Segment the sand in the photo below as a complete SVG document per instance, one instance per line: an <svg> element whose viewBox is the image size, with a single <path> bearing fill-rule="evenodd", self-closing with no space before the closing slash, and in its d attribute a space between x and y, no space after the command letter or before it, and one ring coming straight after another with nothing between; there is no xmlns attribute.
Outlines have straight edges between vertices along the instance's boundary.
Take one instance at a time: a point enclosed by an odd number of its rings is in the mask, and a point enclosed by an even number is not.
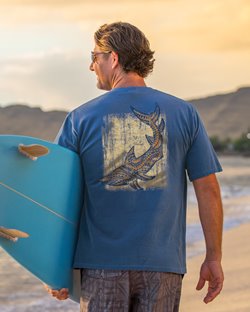
<svg viewBox="0 0 250 312"><path fill-rule="evenodd" d="M224 287L220 295L212 302L207 305L203 303L203 299L207 290L196 291L196 285L198 280L200 267L203 260L203 256L199 256L189 259L187 263L188 267L188 272L183 281L183 286L180 312L204 312L208 311L213 312L250 312L250 224L248 223L239 226L228 231L224 232L223 247L223 265L225 277Z"/></svg>

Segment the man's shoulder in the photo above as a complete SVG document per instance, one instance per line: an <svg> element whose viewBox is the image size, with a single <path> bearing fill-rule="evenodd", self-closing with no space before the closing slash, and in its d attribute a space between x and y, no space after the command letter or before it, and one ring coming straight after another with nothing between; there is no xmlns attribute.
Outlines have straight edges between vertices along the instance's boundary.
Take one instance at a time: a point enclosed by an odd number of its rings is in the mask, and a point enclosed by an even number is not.
<svg viewBox="0 0 250 312"><path fill-rule="evenodd" d="M177 108L179 109L183 108L185 110L195 110L195 108L192 103L189 102L189 101L174 95L160 90L155 89L151 89L164 101L165 100L169 105L173 105Z"/></svg>
<svg viewBox="0 0 250 312"><path fill-rule="evenodd" d="M74 109L72 112L86 111L90 110L96 106L97 105L101 105L101 103L105 101L107 98L109 94L109 92L106 93L101 95L82 104Z"/></svg>

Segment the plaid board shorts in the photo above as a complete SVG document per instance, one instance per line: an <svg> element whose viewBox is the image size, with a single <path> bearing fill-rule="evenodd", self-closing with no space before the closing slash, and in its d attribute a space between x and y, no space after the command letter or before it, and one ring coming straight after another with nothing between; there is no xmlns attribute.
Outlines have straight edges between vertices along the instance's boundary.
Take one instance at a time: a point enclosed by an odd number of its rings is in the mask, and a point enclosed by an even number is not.
<svg viewBox="0 0 250 312"><path fill-rule="evenodd" d="M110 270L88 269L82 269L82 276L80 312L178 312L181 294L182 278L182 274L168 273L162 272Z"/></svg>

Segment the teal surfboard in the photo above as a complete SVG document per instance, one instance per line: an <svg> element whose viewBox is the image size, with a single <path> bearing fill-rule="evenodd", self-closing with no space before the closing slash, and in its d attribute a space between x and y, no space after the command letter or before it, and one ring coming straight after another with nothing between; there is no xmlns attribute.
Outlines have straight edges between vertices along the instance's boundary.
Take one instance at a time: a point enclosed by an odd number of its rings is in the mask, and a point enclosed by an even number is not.
<svg viewBox="0 0 250 312"><path fill-rule="evenodd" d="M79 156L74 152L52 143L35 138L22 136L0 135L0 246L17 261L42 281L54 289L69 288L70 298L79 303L80 273L72 268L74 253L78 231L78 224L83 203L82 190L83 186L81 164Z"/></svg>

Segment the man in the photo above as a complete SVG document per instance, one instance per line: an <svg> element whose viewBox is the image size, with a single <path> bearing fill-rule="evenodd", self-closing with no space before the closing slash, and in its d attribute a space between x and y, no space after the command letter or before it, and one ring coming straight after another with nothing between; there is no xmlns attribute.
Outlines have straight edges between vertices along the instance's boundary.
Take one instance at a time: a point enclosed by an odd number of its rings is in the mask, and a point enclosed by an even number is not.
<svg viewBox="0 0 250 312"><path fill-rule="evenodd" d="M204 302L209 303L220 293L223 283L223 273L221 265L222 216L222 207L219 188L215 173L222 170L196 110L187 102L146 86L144 79L153 69L154 59L148 41L142 32L134 26L127 23L115 23L101 26L95 34L95 43L90 69L97 75L97 87L109 92L81 106L68 114L57 139L59 144L79 153L82 162L85 185L84 189L85 199L80 224L79 236L73 267L82 269L81 311L142 311L171 312L179 310L182 276L186 273L185 254L186 207L186 172L193 183L198 201L199 212L206 243L206 252L205 259L201 267L197 290L201 289L208 281L208 290ZM49 291L59 299L67 299L67 289Z"/></svg>

